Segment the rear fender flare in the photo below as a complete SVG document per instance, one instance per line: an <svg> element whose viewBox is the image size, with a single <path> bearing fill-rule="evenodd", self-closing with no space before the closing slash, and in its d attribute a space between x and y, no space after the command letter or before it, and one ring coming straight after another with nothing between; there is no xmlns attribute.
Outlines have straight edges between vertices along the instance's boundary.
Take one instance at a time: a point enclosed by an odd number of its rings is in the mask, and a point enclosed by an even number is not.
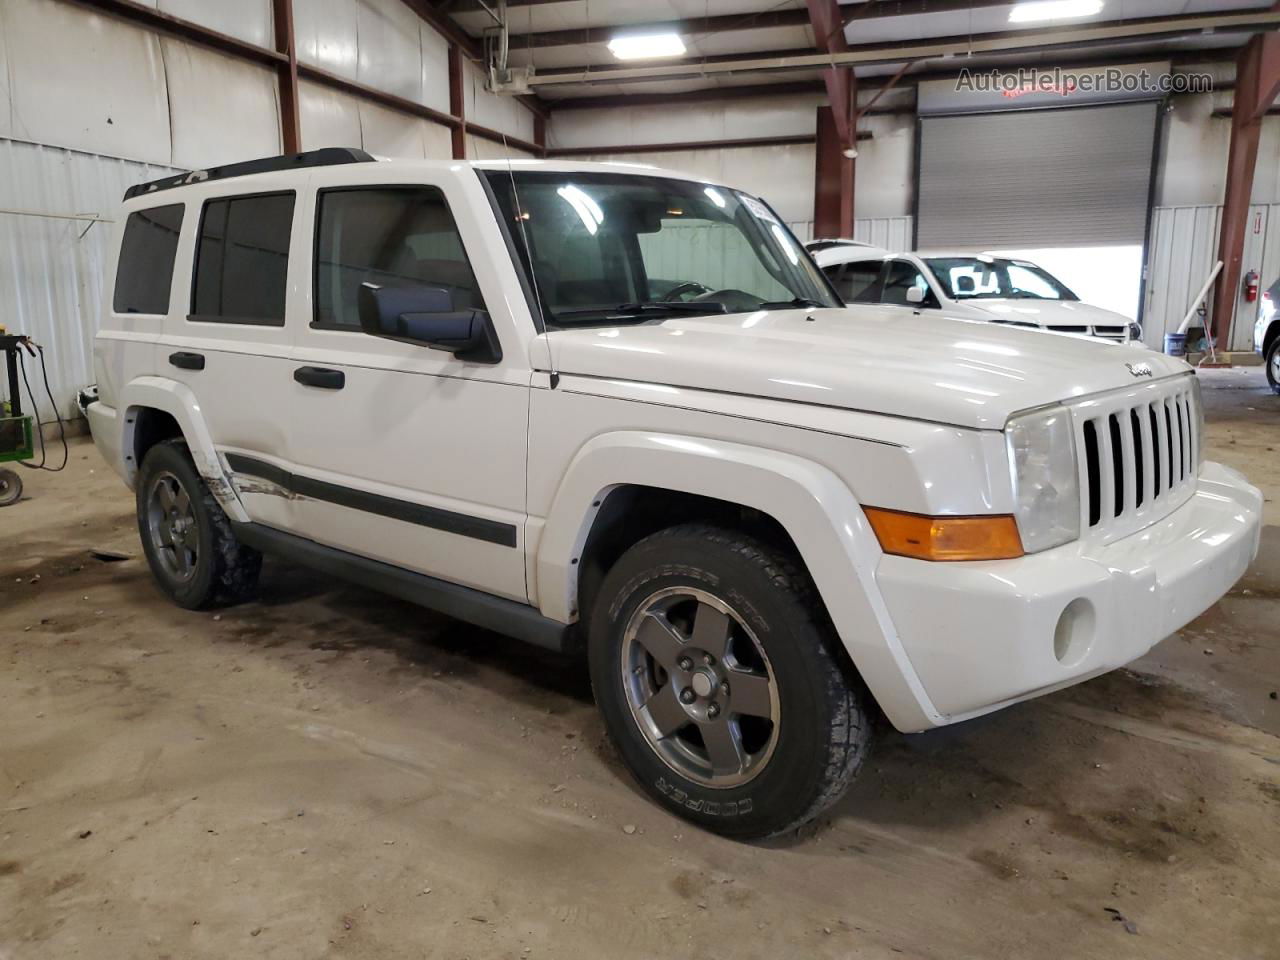
<svg viewBox="0 0 1280 960"><path fill-rule="evenodd" d="M220 462L209 431L193 392L183 384L163 377L143 376L131 381L120 392L118 403L124 415L121 453L130 487L134 485L139 466L134 457L134 432L139 412L145 407L167 412L178 423L196 469L230 519L236 522L248 522L249 518Z"/></svg>

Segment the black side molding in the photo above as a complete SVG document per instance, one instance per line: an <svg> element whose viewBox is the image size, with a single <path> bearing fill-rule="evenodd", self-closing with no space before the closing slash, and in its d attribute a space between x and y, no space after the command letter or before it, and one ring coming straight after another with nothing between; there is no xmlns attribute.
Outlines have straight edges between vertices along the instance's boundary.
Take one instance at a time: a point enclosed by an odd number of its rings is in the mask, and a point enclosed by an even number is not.
<svg viewBox="0 0 1280 960"><path fill-rule="evenodd" d="M230 453L225 456L232 472L258 477L299 495L370 513L512 548L517 546L517 529L515 525L428 506L338 485L290 472L272 464L241 454Z"/></svg>
<svg viewBox="0 0 1280 960"><path fill-rule="evenodd" d="M568 639L572 626L545 617L531 606L322 545L313 541L254 523L233 523L235 535L241 542L264 552L283 557L304 566L386 593L466 622L558 652L570 650Z"/></svg>

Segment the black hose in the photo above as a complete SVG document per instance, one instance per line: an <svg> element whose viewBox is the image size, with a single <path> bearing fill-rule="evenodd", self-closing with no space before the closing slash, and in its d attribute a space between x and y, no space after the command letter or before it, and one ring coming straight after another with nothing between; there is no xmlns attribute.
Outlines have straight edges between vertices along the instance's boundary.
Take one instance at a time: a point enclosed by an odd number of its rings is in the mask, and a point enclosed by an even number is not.
<svg viewBox="0 0 1280 960"><path fill-rule="evenodd" d="M22 379L32 407L33 419L40 446L40 464L18 461L21 466L35 470L45 470L49 472L58 472L66 468L69 458L69 451L65 431L65 425L52 394L49 382L43 347L37 344L33 344L39 356L45 391L55 415L59 430L59 437L63 450L63 461L58 467L47 466L47 451L35 397L28 380L24 357L22 351L18 349L18 356Z"/></svg>

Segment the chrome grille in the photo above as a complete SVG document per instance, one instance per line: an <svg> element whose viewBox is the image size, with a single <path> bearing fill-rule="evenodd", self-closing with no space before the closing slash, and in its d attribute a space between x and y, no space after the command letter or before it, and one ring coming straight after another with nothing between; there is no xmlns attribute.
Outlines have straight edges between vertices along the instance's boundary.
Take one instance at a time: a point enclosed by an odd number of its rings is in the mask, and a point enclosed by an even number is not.
<svg viewBox="0 0 1280 960"><path fill-rule="evenodd" d="M1090 336L1120 342L1125 341L1127 334L1127 328L1123 326L1058 325L1057 325L1050 325L1046 328L1054 332L1069 333Z"/></svg>
<svg viewBox="0 0 1280 960"><path fill-rule="evenodd" d="M1198 400L1191 377L1181 377L1082 402L1074 406L1080 471L1081 530L1123 536L1171 512L1191 495L1199 458Z"/></svg>

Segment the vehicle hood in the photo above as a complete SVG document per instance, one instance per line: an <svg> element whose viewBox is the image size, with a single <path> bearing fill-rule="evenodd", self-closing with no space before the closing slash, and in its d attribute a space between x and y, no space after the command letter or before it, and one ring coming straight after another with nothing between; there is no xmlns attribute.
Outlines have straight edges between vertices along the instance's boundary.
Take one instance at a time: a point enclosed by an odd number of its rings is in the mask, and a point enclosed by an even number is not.
<svg viewBox="0 0 1280 960"><path fill-rule="evenodd" d="M997 320L1009 322L1034 323L1044 326L1126 326L1133 321L1119 313L1076 301L1033 300L1027 299L982 299L958 301L966 307L979 310Z"/></svg>
<svg viewBox="0 0 1280 960"><path fill-rule="evenodd" d="M879 413L974 428L1002 429L1010 413L1190 371L1184 362L1133 346L974 321L924 316L895 307L865 306L667 319L634 325L555 330L546 334L554 370L559 374L666 385Z"/></svg>

